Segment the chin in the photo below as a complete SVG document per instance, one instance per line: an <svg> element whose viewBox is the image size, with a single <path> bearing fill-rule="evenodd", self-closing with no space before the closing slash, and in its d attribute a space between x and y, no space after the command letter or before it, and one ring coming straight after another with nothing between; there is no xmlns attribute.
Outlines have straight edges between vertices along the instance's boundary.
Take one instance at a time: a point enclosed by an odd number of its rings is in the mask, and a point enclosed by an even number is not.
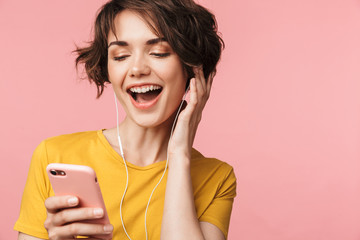
<svg viewBox="0 0 360 240"><path fill-rule="evenodd" d="M159 115L160 114L155 114L155 112L147 114L145 113L133 115L131 118L134 123L141 127L146 128L170 128L172 125L174 118L174 114L175 116L177 108L172 114L168 114L164 113Z"/></svg>
<svg viewBox="0 0 360 240"><path fill-rule="evenodd" d="M162 120L155 116L152 116L152 114L147 115L149 116L139 116L131 117L132 121L137 125L143 128L156 128L164 125L164 122L168 122L166 120Z"/></svg>

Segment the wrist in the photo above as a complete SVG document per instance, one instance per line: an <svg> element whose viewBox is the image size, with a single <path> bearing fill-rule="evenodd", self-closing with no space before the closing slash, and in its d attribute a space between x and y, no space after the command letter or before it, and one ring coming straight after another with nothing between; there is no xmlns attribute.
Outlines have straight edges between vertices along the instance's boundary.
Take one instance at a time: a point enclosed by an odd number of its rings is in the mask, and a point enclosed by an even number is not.
<svg viewBox="0 0 360 240"><path fill-rule="evenodd" d="M180 167L185 168L190 168L191 156L192 155L183 153L179 154L173 153L174 154L169 154L169 166L173 166L172 167L176 166L176 168Z"/></svg>

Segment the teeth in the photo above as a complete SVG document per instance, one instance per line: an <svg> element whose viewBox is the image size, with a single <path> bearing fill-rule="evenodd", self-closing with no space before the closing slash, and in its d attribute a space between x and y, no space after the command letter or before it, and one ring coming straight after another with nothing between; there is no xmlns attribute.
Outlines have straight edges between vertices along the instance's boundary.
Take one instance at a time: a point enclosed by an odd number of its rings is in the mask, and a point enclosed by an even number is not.
<svg viewBox="0 0 360 240"><path fill-rule="evenodd" d="M134 93L145 93L149 91L157 90L161 88L160 86L150 85L151 86L141 87L134 87L130 88L130 91Z"/></svg>

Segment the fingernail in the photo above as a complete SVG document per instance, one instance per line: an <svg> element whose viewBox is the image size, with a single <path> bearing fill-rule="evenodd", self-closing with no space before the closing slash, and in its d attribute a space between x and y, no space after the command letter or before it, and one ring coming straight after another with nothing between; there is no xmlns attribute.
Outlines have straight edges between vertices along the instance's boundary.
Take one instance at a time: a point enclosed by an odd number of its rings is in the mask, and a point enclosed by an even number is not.
<svg viewBox="0 0 360 240"><path fill-rule="evenodd" d="M109 233L111 233L113 230L113 226L111 225L105 225L103 229L104 229L104 232Z"/></svg>
<svg viewBox="0 0 360 240"><path fill-rule="evenodd" d="M68 199L68 204L71 206L76 206L78 203L78 199L75 197L71 197L73 198Z"/></svg>
<svg viewBox="0 0 360 240"><path fill-rule="evenodd" d="M94 209L94 212L93 212L95 216L99 217L103 216L103 209L99 208L98 209Z"/></svg>

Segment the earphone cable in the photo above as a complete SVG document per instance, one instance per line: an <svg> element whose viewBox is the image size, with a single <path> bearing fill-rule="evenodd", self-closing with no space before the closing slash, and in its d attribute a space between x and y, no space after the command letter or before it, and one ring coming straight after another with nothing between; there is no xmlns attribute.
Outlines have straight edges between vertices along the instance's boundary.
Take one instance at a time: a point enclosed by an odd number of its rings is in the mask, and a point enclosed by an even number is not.
<svg viewBox="0 0 360 240"><path fill-rule="evenodd" d="M145 214L145 226L146 240L148 240L147 227L147 214L148 208L150 204L153 194L156 189L161 182L166 172L168 165L168 150L167 152L166 163L164 171L159 181L154 188L149 198L146 209ZM172 126L170 135L168 143L168 147L169 146L175 125L175 124L180 113L181 109L186 97L188 90L189 89L187 89L179 107Z"/></svg>
<svg viewBox="0 0 360 240"><path fill-rule="evenodd" d="M131 240L130 236L129 235L126 230L122 215L122 207L124 199L128 186L129 179L128 170L123 150L120 136L119 127L119 120L118 107L117 98L115 92L114 92L117 120L117 134L118 140L121 156L123 159L125 167L126 173L126 183L123 195L120 204L120 216L123 228L125 233L129 240ZM167 150L166 157L166 164L162 175L159 181L156 185L152 191L147 204L145 212L145 230L146 240L148 240L147 225L147 214L148 210L153 194L165 175L166 171L168 167L168 152ZM176 122L181 111L182 106L185 101L189 88L190 87L188 87L183 97L180 105L178 109L173 123L172 126L168 143L168 147L170 144Z"/></svg>
<svg viewBox="0 0 360 240"><path fill-rule="evenodd" d="M123 160L125 166L126 174L126 183L124 191L121 199L120 206L120 217L124 231L129 240L131 240L130 236L129 235L126 230L124 222L122 215L122 207L124 199L128 186L128 182L129 177L128 170L121 142L121 140L119 132L119 120L118 107L117 98L115 92L114 93L115 103L116 107L116 111L117 127L117 134L119 145L121 156Z"/></svg>

